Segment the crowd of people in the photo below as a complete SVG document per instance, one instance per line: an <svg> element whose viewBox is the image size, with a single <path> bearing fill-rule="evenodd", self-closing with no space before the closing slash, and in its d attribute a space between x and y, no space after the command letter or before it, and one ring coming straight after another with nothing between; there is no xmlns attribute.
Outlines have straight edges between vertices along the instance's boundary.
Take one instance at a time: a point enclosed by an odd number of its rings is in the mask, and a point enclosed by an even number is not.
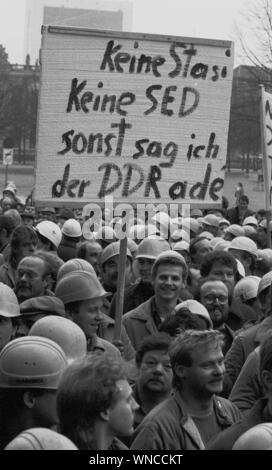
<svg viewBox="0 0 272 470"><path fill-rule="evenodd" d="M122 267L125 280L120 335L116 336L115 321L116 311L120 309L117 294L121 245L117 234L123 217L114 217L109 223L104 215L97 230L83 228L86 218L81 211L67 208L37 208L23 204L17 196L15 184L8 182L0 204L0 450L109 450L211 450L272 449L272 254L265 210L250 211L248 198L242 190L236 194L237 204L229 209L225 199L221 208L203 210L193 206L189 216L172 218L165 212L157 212L144 220L133 217L127 229L127 248L126 259Z"/></svg>

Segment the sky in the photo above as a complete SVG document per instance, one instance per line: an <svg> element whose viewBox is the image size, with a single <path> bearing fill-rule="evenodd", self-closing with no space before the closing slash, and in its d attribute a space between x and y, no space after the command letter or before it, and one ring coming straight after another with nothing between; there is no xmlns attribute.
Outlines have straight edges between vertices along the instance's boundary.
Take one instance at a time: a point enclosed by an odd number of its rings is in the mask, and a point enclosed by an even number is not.
<svg viewBox="0 0 272 470"><path fill-rule="evenodd" d="M216 39L226 39L235 40L234 25L235 22L245 7L247 0L129 0L133 5L133 20L132 31L138 32L193 37ZM24 32L25 28L25 0L0 0L0 42L5 48L11 63L23 63Z"/></svg>

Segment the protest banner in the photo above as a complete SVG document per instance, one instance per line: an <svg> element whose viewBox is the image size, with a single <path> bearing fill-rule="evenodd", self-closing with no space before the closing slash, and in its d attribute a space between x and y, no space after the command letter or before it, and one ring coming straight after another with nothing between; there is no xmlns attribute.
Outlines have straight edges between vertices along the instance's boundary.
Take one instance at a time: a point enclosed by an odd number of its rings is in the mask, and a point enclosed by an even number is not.
<svg viewBox="0 0 272 470"><path fill-rule="evenodd" d="M81 207L90 202L103 203L106 196L112 195L114 202L141 203L167 203L176 202L208 207L220 204L224 182L233 64L233 43L226 41L92 30L67 27L44 26L42 30L41 69L41 85L38 116L35 203L58 206Z"/></svg>
<svg viewBox="0 0 272 470"><path fill-rule="evenodd" d="M271 215L272 189L272 169L271 165L272 155L272 95L264 90L264 86L260 84L261 101L260 99L261 105L260 119L261 131L261 145L262 149L264 182L264 192L266 213L267 227L267 243L268 248L271 248L271 233L269 225L270 225Z"/></svg>

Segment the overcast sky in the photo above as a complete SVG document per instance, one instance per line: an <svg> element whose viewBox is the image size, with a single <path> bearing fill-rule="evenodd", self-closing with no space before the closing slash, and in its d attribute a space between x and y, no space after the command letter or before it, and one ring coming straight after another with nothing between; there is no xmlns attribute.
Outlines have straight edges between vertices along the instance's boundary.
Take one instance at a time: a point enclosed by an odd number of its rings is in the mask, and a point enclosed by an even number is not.
<svg viewBox="0 0 272 470"><path fill-rule="evenodd" d="M130 0L133 4L133 31L149 33L166 34L216 39L235 39L234 32L234 23L238 16L245 6L247 0ZM23 63L24 30L25 28L25 0L0 0L0 42L6 49L11 63Z"/></svg>

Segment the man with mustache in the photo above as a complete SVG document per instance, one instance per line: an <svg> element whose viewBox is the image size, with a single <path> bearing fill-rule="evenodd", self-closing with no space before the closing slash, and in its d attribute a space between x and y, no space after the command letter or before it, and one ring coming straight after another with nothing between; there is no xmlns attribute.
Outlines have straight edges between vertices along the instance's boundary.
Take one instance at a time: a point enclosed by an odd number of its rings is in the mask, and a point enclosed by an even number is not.
<svg viewBox="0 0 272 470"><path fill-rule="evenodd" d="M139 375L134 387L134 396L136 401L140 406L135 412L134 422L136 428L144 418L156 405L160 403L169 396L172 389L172 371L170 359L168 351L170 345L171 339L166 333L159 333L161 334L146 336L136 354L136 364L138 369Z"/></svg>
<svg viewBox="0 0 272 470"><path fill-rule="evenodd" d="M225 355L229 348L230 348L234 338L234 333L231 329L226 322L228 318L229 306L229 293L226 284L222 281L214 279L207 278L201 283L200 290L200 303L205 306L209 313L214 328L220 331L223 336L224 340L224 345L222 349L224 354Z"/></svg>

